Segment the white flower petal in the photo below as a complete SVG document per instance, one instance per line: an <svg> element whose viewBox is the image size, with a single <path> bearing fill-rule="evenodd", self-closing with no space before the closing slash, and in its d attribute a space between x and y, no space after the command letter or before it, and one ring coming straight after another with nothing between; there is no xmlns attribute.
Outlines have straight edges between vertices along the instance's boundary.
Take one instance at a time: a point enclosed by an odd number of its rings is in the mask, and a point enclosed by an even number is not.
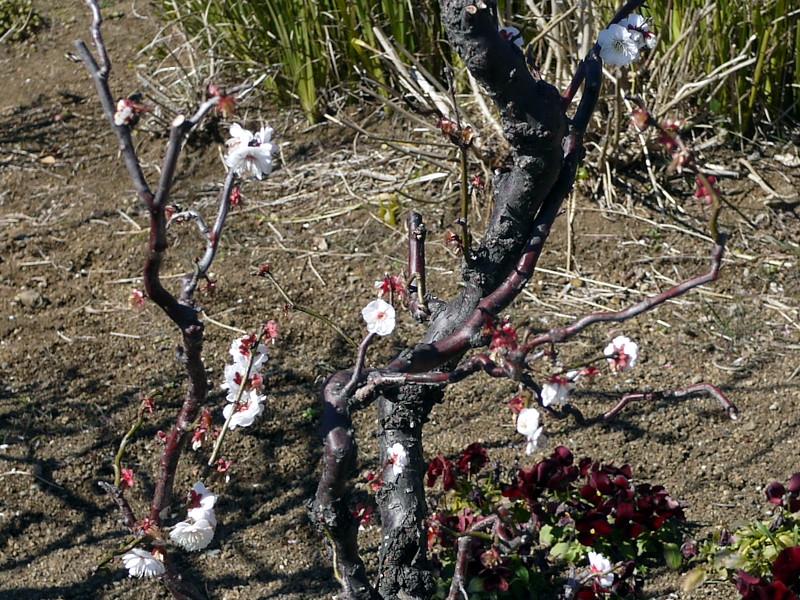
<svg viewBox="0 0 800 600"><path fill-rule="evenodd" d="M565 385L556 381L546 382L542 387L541 396L542 405L545 407L555 404L562 407L567 401L568 393L568 387Z"/></svg>
<svg viewBox="0 0 800 600"><path fill-rule="evenodd" d="M233 123L228 130L231 137L226 143L229 147L242 146L248 146L253 139L253 133L243 128L237 123Z"/></svg>
<svg viewBox="0 0 800 600"><path fill-rule="evenodd" d="M216 527L217 521L213 508L205 508L200 507L189 509L186 516L196 522L204 520L208 521L212 527Z"/></svg>
<svg viewBox="0 0 800 600"><path fill-rule="evenodd" d="M271 141L271 138L273 133L273 129L269 126L265 126L260 129L260 131L254 136L260 146L264 145Z"/></svg>
<svg viewBox="0 0 800 600"><path fill-rule="evenodd" d="M229 351L229 353L233 359L233 364L239 367L244 367L239 371L243 374L249 363L251 350L246 346L249 342L249 336L233 339ZM267 347L263 344L259 344L256 349L256 356L250 374L251 376L261 370L263 366L268 360Z"/></svg>
<svg viewBox="0 0 800 600"><path fill-rule="evenodd" d="M256 390L250 390L242 396L242 403L234 414L233 410L236 405L232 403L227 404L223 409L223 414L226 420L233 413L229 423L229 429L233 430L237 427L247 427L251 426L257 417L263 412L264 408L261 402L265 400L265 397L258 394Z"/></svg>
<svg viewBox="0 0 800 600"><path fill-rule="evenodd" d="M526 455L530 455L537 447L544 446L545 440L543 433L543 427L539 426L540 413L537 409L530 407L521 410L517 417L516 427L518 432L527 438L526 450Z"/></svg>
<svg viewBox="0 0 800 600"><path fill-rule="evenodd" d="M596 580L599 586L605 588L609 588L612 586L614 579L611 562L601 554L590 551L587 556L590 564L590 568L593 573L600 575Z"/></svg>
<svg viewBox="0 0 800 600"><path fill-rule="evenodd" d="M161 575L166 571L163 562L153 556L153 554L140 548L133 548L131 551L122 556L123 563L128 572L128 577L143 577L147 578Z"/></svg>
<svg viewBox="0 0 800 600"><path fill-rule="evenodd" d="M389 456L392 466L393 474L396 476L400 475L407 464L408 460L407 450L399 442L392 445L388 450Z"/></svg>
<svg viewBox="0 0 800 600"><path fill-rule="evenodd" d="M633 61L638 55L639 51L639 47L631 34L629 30L617 24L612 24L606 29L600 32L597 42L601 47L600 56L605 63L622 66L626 65Z"/></svg>
<svg viewBox="0 0 800 600"><path fill-rule="evenodd" d="M625 336L620 335L614 338L611 343L606 346L604 350L604 354L611 369L616 373L627 371L631 369L637 364L639 345Z"/></svg>
<svg viewBox="0 0 800 600"><path fill-rule="evenodd" d="M530 408L523 408L519 413L517 417L516 427L518 432L522 435L528 437L532 435L539 427L539 421L540 415L537 409L528 407Z"/></svg>
<svg viewBox="0 0 800 600"><path fill-rule="evenodd" d="M544 448L547 444L547 438L543 434L543 428L540 427L535 431L533 435L529 437L527 442L525 451L526 455L530 455L538 448Z"/></svg>
<svg viewBox="0 0 800 600"><path fill-rule="evenodd" d="M498 31L503 38L508 41L513 41L514 44L521 48L522 48L523 44L523 40L519 29L512 26L506 27L498 27Z"/></svg>
<svg viewBox="0 0 800 600"><path fill-rule="evenodd" d="M273 131L270 127L266 126L260 129L255 135L237 124L233 124L230 128L231 139L225 144L230 148L229 153L224 158L225 165L239 176L251 175L259 179L264 175L268 175L272 170L272 156L276 149L275 145L270 142Z"/></svg>
<svg viewBox="0 0 800 600"><path fill-rule="evenodd" d="M362 317L366 323L368 332L383 336L391 334L395 327L396 323L396 315L395 310L392 305L381 299L370 301L362 310Z"/></svg>
<svg viewBox="0 0 800 600"><path fill-rule="evenodd" d="M196 551L204 548L210 543L213 538L214 532L214 526L207 519L201 519L192 522L183 521L176 524L170 532L170 539L176 544L188 551Z"/></svg>

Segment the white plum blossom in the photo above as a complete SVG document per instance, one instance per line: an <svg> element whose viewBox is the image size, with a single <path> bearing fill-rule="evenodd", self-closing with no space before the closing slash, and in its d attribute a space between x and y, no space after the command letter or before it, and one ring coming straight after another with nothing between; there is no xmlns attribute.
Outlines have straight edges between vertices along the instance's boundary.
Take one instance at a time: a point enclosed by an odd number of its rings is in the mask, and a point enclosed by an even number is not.
<svg viewBox="0 0 800 600"><path fill-rule="evenodd" d="M201 482L196 482L187 496L189 503L188 517L196 522L203 520L207 520L212 526L216 526L217 521L213 510L217 497Z"/></svg>
<svg viewBox="0 0 800 600"><path fill-rule="evenodd" d="M114 121L115 125L120 126L128 124L135 115L133 103L128 98L123 98L118 101L114 115Z"/></svg>
<svg viewBox="0 0 800 600"><path fill-rule="evenodd" d="M177 545L182 547L188 551L194 551L203 549L210 543L213 538L214 532L214 526L206 519L201 519L196 521L183 521L176 524L170 532L170 539Z"/></svg>
<svg viewBox="0 0 800 600"><path fill-rule="evenodd" d="M229 353L233 359L233 364L247 368L250 358L252 352L251 347L255 340L255 334L234 339L229 350ZM252 366L251 375L260 371L268 359L267 350L265 345L259 343L255 351L256 355Z"/></svg>
<svg viewBox="0 0 800 600"><path fill-rule="evenodd" d="M523 40L519 29L511 26L505 27L497 27L501 37L507 41L512 41L516 45L522 49L523 44Z"/></svg>
<svg viewBox="0 0 800 600"><path fill-rule="evenodd" d="M131 551L122 556L123 563L128 572L128 577L143 577L148 578L162 575L165 571L164 563L149 552L140 548L133 548Z"/></svg>
<svg viewBox="0 0 800 600"><path fill-rule="evenodd" d="M395 327L396 322L395 317L395 310L392 305L381 299L370 301L362 310L362 316L367 325L368 332L383 336L391 334Z"/></svg>
<svg viewBox="0 0 800 600"><path fill-rule="evenodd" d="M240 176L251 175L259 179L264 175L268 175L272 170L272 156L276 149L275 145L270 142L273 131L271 127L263 127L255 134L243 128L238 124L234 123L229 130L231 137L226 143L229 150L224 160L226 166Z"/></svg>
<svg viewBox="0 0 800 600"><path fill-rule="evenodd" d="M638 344L625 336L620 335L614 338L610 344L608 344L604 350L604 354L607 358L609 366L614 373L618 373L627 371L631 369L636 365L638 356Z"/></svg>
<svg viewBox="0 0 800 600"><path fill-rule="evenodd" d="M632 14L625 19L619 22L620 26L628 30L640 50L646 47L650 49L654 49L656 42L656 36L650 30L649 25L649 21L641 16L636 14Z"/></svg>
<svg viewBox="0 0 800 600"><path fill-rule="evenodd" d="M611 562L604 556L602 554L590 551L588 554L588 558L590 565L590 569L593 574L597 575L596 580L599 586L605 588L609 588L612 586L614 579Z"/></svg>
<svg viewBox="0 0 800 600"><path fill-rule="evenodd" d="M243 393L238 404L231 402L223 408L223 414L226 420L230 417L228 425L229 429L234 430L237 426L242 427L249 427L262 412L265 409L261 403L266 398L258 394L257 390L253 389Z"/></svg>
<svg viewBox="0 0 800 600"><path fill-rule="evenodd" d="M223 374L224 378L221 388L228 391L226 398L229 404L222 409L226 422L230 416L229 427L232 431L237 427L248 427L254 422L255 418L263 412L262 404L267 398L259 393L262 381L261 370L268 359L265 345L258 343L254 350L253 346L256 342L257 338L255 334L234 339L229 350L233 363L225 366ZM250 363L252 354L252 366Z"/></svg>
<svg viewBox="0 0 800 600"><path fill-rule="evenodd" d="M228 402L235 402L239 393L240 387L244 384L243 397L247 392L260 389L262 381L262 375L254 368L250 370L249 377L245 382L245 376L248 368L238 364L230 364L225 367L223 372L224 380L220 387L228 391L226 398Z"/></svg>
<svg viewBox="0 0 800 600"><path fill-rule="evenodd" d="M230 138L225 144L230 147L235 147L239 145L247 146L254 140L254 134L237 123L233 123L229 129Z"/></svg>
<svg viewBox="0 0 800 600"><path fill-rule="evenodd" d="M639 53L639 46L631 33L628 29L617 24L612 24L606 29L600 32L597 42L600 46L600 58L608 64L623 66L635 60Z"/></svg>
<svg viewBox="0 0 800 600"><path fill-rule="evenodd" d="M559 406L563 406L567 402L568 392L568 382L565 377L554 376L543 385L540 395L543 407L547 407L554 403Z"/></svg>
<svg viewBox="0 0 800 600"><path fill-rule="evenodd" d="M530 407L521 410L517 416L516 428L519 433L527 438L526 455L530 455L540 444L544 445L545 439L543 435L543 427L539 426L540 413L537 409Z"/></svg>
<svg viewBox="0 0 800 600"><path fill-rule="evenodd" d="M388 449L389 457L389 461L391 462L393 474L396 476L400 475L407 464L408 460L407 451L400 442L394 444Z"/></svg>

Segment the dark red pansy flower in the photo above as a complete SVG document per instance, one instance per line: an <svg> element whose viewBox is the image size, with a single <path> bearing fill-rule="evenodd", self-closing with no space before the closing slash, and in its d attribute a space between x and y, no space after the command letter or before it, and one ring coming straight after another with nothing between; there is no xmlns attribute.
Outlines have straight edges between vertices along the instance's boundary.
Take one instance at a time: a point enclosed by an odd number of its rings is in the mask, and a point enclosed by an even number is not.
<svg viewBox="0 0 800 600"><path fill-rule="evenodd" d="M773 483L768 484L766 488L765 493L769 502L778 505L783 505L783 497L786 493L786 488L780 483L776 481L771 482Z"/></svg>
<svg viewBox="0 0 800 600"><path fill-rule="evenodd" d="M430 463L427 470L427 478L426 483L427 487L433 487L439 476L442 476L442 483L444 491L449 491L455 487L454 483L452 463L444 458L440 452Z"/></svg>
<svg viewBox="0 0 800 600"><path fill-rule="evenodd" d="M773 578L789 586L800 583L800 547L785 548L777 557L772 567Z"/></svg>
<svg viewBox="0 0 800 600"><path fill-rule="evenodd" d="M457 469L463 474L476 474L488 463L488 455L485 449L478 443L476 442L469 445L462 453L457 462Z"/></svg>

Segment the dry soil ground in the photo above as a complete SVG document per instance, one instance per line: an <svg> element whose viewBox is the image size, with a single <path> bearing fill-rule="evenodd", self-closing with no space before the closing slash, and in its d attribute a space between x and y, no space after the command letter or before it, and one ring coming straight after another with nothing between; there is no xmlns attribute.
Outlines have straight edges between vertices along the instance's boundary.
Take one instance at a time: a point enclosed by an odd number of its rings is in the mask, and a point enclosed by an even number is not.
<svg viewBox="0 0 800 600"><path fill-rule="evenodd" d="M174 357L176 330L152 304L138 314L129 309L128 296L139 285L147 222L127 179L83 67L63 58L74 38L87 39L87 15L81 2L37 2L48 26L30 43L0 47L0 550L0 597L21 600L68 598L163 598L167 594L154 582L129 580L120 564L93 576L90 571L125 535L115 508L96 483L109 478L118 442L131 423L141 394L158 395L158 410L139 433L125 460L139 479L129 498L137 512L145 507L158 454L155 432L169 427L185 385ZM442 247L444 232L455 217L457 171L452 151L438 147L438 165L424 162L330 123L309 129L298 113L272 111L268 116L281 146L279 166L267 182L243 185L244 207L233 213L215 266L216 293L200 297L207 315L206 363L210 379L218 385L234 328L247 330L272 317L282 329L268 366L269 408L253 428L231 434L225 454L235 461L218 503L219 527L209 550L188 557L176 552L179 568L206 584L211 598L327 598L336 592L321 540L307 523L304 506L314 489L320 460L319 425L313 414L322 380L333 371L351 365L352 353L336 334L302 314L282 315L282 300L268 283L250 274L267 261L293 297L330 317L352 336L361 335L360 308L372 297L374 280L403 268L406 244L402 223L394 227L378 219L379 205L393 193L403 210L421 210L429 227L430 288L445 298L454 293L458 261ZM717 384L740 409L739 422L729 421L714 400L704 398L629 407L613 421L583 429L570 422L546 422L551 443L568 445L575 453L631 465L640 480L664 484L674 497L688 503L688 519L697 534L760 513L765 483L800 470L797 430L800 419L800 332L798 262L797 170L775 160L774 155L798 156L798 147L776 140L742 145L706 130L702 159L736 175L719 178L727 201L721 227L732 235L719 281L629 323L593 328L560 349L566 363L596 353L618 332L636 339L642 348L640 365L626 377L600 377L593 388L578 390L572 401L588 414L608 408L624 391L673 388L703 380ZM559 219L536 281L509 313L513 322L546 327L595 309L617 308L707 269L710 247L704 224L708 209L692 197L691 185L659 176L678 202L659 201L640 166L617 176L614 202L591 197L589 183L579 184L574 199L571 271L567 272L567 214ZM476 378L451 390L427 427L426 452L454 455L472 441L481 441L496 461L529 463L505 405L515 390L510 383ZM106 2L106 31L119 95L137 90L135 71L151 63L135 53L160 27L150 10L127 2ZM211 134L186 146L174 201L210 215L224 171L218 152L225 127L219 122ZM733 598L731 585L708 585L689 596L680 592L677 574L657 572L644 591L649 598ZM179 276L198 252L200 241L189 226L174 231L166 274ZM409 139L420 134L369 106L349 116L386 136ZM377 363L421 337L422 328L404 315L394 336L376 345L370 360ZM142 130L136 138L147 176L155 177L165 139ZM375 469L373 412L359 415L362 469ZM179 487L189 488L203 457L190 453L179 472ZM364 555L374 567L375 528L366 535ZM209 401L217 418L224 400L217 386ZM262 118L251 104L242 117L252 127ZM747 177L751 166L762 182Z"/></svg>

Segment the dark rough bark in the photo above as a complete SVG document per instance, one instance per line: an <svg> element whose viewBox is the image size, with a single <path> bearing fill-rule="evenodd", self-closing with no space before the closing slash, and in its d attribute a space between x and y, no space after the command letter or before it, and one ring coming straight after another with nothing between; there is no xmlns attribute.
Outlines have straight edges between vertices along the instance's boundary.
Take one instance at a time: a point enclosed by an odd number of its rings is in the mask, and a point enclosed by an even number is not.
<svg viewBox="0 0 800 600"><path fill-rule="evenodd" d="M316 498L310 504L311 518L341 532L342 537L328 535L336 556L333 564L346 598L382 598L386 600L428 600L435 590L426 553L424 474L422 429L434 404L442 399L441 387L418 384L457 380L483 367L490 375L518 378L523 355L509 353L502 367L483 355L453 371L464 352L487 344L484 327L519 294L531 276L562 202L571 189L577 167L583 157L582 137L599 93L601 65L595 49L583 63L573 89L585 81L584 95L571 123L565 115L565 102L552 86L532 76L520 49L500 36L492 8L481 0L442 0L442 21L450 41L475 78L482 84L500 111L505 135L511 147L512 168L493 177L493 212L480 245L473 249L461 269L465 288L452 302L438 304L432 311L429 328L420 345L400 352L382 371L365 371L354 386L349 372L334 375L325 387L323 425L325 440L323 472ZM382 517L382 534L377 591L366 582L349 530L329 515L348 497L344 480L354 469L355 448L349 408L368 403L376 394L383 486L376 494ZM409 219L410 276L424 276L424 253L420 247L424 230L420 217L412 215ZM405 469L396 476L387 462L390 446L400 442L409 457ZM401 382L404 374L418 373L417 385L371 385L378 380ZM426 312L418 310L421 298L412 291L412 315L423 320ZM642 0L632 0L622 12L633 10ZM352 580L342 571L351 565ZM429 373L440 368L448 373ZM350 555L342 564L342 554Z"/></svg>
<svg viewBox="0 0 800 600"><path fill-rule="evenodd" d="M435 583L426 552L427 547L425 521L427 513L423 481L427 466L423 458L422 435L423 427L434 404L441 401L442 393L440 389L407 385L383 395L378 399L379 442L382 465L388 460L387 450L396 443L401 443L407 452L408 463L401 473L395 477L390 464L383 472L384 486L375 494L381 513L382 537L380 549L378 589L382 598L391 599L400 597L405 600L430 598L435 590Z"/></svg>
<svg viewBox="0 0 800 600"><path fill-rule="evenodd" d="M562 141L567 129L567 119L561 107L561 99L555 88L532 77L520 50L499 36L495 19L486 5L465 0L445 0L442 4L442 19L448 37L474 76L485 88L499 108L506 137L512 148L513 165L510 171L494 176L494 208L482 241L463 268L464 289L455 300L435 310L423 343L436 342L462 328L480 302L504 280L515 266L531 235L536 216L559 176L563 160ZM376 497L381 509L383 533L380 556L379 591L383 598L429 598L435 589L426 554L425 505L423 482L425 464L422 458L422 428L434 404L441 399L441 391L430 387L404 386L395 396L385 395L378 398L379 438L382 460L391 444L401 442L409 454L409 464L397 481L386 485ZM419 369L413 362L401 359L390 366L402 371ZM461 349L444 357L451 366L472 343L466 343Z"/></svg>
<svg viewBox="0 0 800 600"><path fill-rule="evenodd" d="M474 310L480 300L491 291L508 275L530 235L533 219L559 174L563 156L561 146L567 125L559 93L552 85L534 78L529 71L521 50L501 37L489 6L482 2L474 3L470 0L442 0L442 21L448 38L477 81L482 84L499 109L505 136L511 147L513 165L510 171L496 175L492 183L494 208L481 243L474 251L468 266L463 269L464 290L454 301L444 306L435 314L424 341L433 342L455 331Z"/></svg>

